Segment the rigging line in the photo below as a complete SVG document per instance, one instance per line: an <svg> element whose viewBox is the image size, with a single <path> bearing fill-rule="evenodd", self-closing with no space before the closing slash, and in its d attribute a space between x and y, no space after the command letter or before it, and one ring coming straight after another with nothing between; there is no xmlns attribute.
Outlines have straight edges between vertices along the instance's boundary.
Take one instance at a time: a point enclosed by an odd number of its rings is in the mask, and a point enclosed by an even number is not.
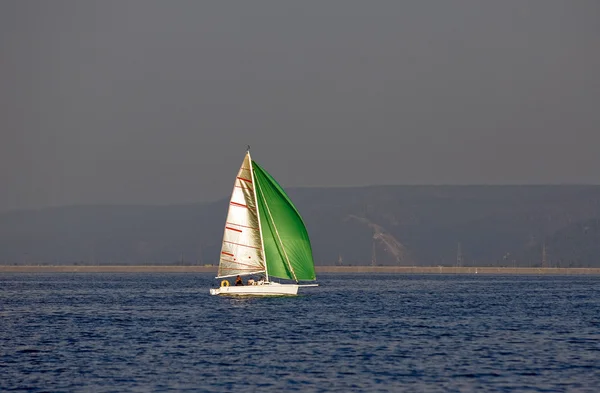
<svg viewBox="0 0 600 393"><path fill-rule="evenodd" d="M265 205L271 221L275 230L278 239L286 259L288 266L294 277L294 279L298 284L298 280L290 261L284 246L279 234L277 227L270 211L270 209L268 205L264 196L264 194L261 189L260 192L263 202Z"/></svg>

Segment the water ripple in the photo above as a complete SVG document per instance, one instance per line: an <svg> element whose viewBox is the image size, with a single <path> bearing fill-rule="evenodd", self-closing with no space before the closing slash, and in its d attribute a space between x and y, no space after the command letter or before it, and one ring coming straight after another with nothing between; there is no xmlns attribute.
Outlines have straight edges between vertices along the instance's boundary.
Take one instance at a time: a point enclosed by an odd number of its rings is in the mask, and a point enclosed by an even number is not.
<svg viewBox="0 0 600 393"><path fill-rule="evenodd" d="M321 287L307 289L304 295L293 298L282 297L263 299L210 297L207 290L214 282L210 275L195 274L62 274L10 274L0 277L0 391L189 392L217 392L239 390L271 392L290 391L315 392L389 391L468 392L597 392L600 385L600 283L597 277L582 277L394 275L323 275L320 279Z"/></svg>

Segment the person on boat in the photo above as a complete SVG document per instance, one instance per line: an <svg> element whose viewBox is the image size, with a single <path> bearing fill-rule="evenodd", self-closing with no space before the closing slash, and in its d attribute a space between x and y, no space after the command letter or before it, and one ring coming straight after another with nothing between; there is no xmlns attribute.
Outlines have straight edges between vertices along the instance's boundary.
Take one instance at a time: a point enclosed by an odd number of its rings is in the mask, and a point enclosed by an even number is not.
<svg viewBox="0 0 600 393"><path fill-rule="evenodd" d="M235 286L242 286L244 285L241 277L239 275L236 277Z"/></svg>

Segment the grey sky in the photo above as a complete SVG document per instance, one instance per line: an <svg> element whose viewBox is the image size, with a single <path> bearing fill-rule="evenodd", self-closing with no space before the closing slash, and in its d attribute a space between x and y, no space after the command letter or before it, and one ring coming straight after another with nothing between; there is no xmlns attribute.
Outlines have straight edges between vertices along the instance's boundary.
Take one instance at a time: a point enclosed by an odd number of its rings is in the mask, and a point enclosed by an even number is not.
<svg viewBox="0 0 600 393"><path fill-rule="evenodd" d="M228 196L247 143L252 146L253 157L285 186L324 186L390 184L600 183L600 2L595 0L483 1L151 1L45 1L5 0L0 3L0 210L78 203L170 203L203 201Z"/></svg>

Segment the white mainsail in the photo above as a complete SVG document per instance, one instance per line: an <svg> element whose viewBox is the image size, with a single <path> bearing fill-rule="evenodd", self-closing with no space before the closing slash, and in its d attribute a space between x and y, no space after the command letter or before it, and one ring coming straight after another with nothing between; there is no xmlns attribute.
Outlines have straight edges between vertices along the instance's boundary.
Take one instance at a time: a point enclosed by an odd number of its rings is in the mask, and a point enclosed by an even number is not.
<svg viewBox="0 0 600 393"><path fill-rule="evenodd" d="M236 178L230 201L224 232L218 274L219 278L265 272L265 263L263 254L259 220L254 189L254 181L252 173L251 160L247 153Z"/></svg>

